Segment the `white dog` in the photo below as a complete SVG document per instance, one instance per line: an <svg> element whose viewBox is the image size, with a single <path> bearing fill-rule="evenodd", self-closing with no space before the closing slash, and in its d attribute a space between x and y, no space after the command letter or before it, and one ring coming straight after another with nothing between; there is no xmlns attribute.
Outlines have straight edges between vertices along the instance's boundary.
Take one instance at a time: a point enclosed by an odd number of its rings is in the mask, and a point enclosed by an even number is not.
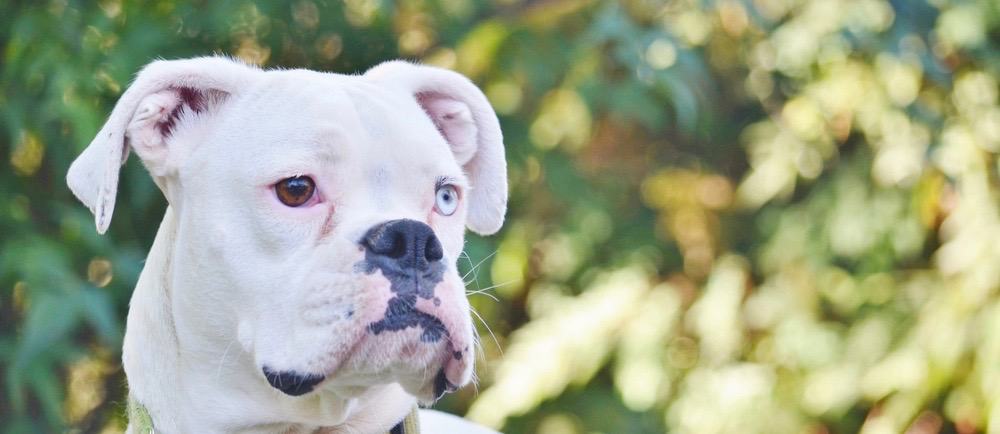
<svg viewBox="0 0 1000 434"><path fill-rule="evenodd" d="M131 301L122 355L130 387L130 401L147 423L131 421L131 433L154 428L157 433L338 433L401 432L417 401L425 405L471 381L474 359L474 332L456 260L463 248L464 226L479 234L492 234L502 226L507 200L506 162L498 120L484 95L464 77L451 71L401 62L386 62L357 77L302 70L261 70L221 57L153 62L143 70L121 98L97 137L72 165L66 178L74 194L94 212L98 232L108 229L115 201L119 169L131 148L141 159L169 204ZM419 411L423 432L493 432L442 413Z"/></svg>

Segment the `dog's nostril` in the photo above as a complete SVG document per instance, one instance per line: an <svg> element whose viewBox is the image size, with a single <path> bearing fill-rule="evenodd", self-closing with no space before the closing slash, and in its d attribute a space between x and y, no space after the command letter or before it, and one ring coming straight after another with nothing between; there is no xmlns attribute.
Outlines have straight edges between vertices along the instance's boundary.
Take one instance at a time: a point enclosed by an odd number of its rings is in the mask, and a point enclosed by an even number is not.
<svg viewBox="0 0 1000 434"><path fill-rule="evenodd" d="M440 261L443 257L443 252L442 247L440 243L435 236L432 235L430 239L426 243L425 252L425 258L430 262Z"/></svg>
<svg viewBox="0 0 1000 434"><path fill-rule="evenodd" d="M405 269L424 269L430 264L443 259L443 249L433 230L426 224L413 220L402 219L385 222L374 227L363 237L361 243L370 253L383 257L390 258L399 266Z"/></svg>
<svg viewBox="0 0 1000 434"><path fill-rule="evenodd" d="M389 257L396 259L402 258L406 255L408 248L405 235L399 232L394 232L388 235L390 238L390 247L384 254Z"/></svg>

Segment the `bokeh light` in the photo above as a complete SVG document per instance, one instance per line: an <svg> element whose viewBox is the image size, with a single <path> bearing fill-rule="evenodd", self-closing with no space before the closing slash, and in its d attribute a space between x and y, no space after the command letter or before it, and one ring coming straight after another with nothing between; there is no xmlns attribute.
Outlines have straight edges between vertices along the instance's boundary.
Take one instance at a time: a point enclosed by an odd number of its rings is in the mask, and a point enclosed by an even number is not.
<svg viewBox="0 0 1000 434"><path fill-rule="evenodd" d="M469 236L460 262L480 337L479 383L447 397L436 407L508 433L1000 433L1000 195L1000 6L984 0L546 0L366 0L82 2L0 2L0 164L0 265L0 432L123 432L126 389L119 361L126 306L166 203L135 159L124 167L114 226L107 237L94 235L92 218L63 185L67 166L91 139L138 69L153 59L225 53L255 65L358 73L383 60L400 57L462 72L482 88L499 115L505 139L512 194L505 228L494 237Z"/></svg>

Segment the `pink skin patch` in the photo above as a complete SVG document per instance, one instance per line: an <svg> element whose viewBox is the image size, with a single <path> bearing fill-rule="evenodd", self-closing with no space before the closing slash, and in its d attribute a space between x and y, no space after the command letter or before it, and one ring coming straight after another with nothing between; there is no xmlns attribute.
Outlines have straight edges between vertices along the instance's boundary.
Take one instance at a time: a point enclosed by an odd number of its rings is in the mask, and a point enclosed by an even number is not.
<svg viewBox="0 0 1000 434"><path fill-rule="evenodd" d="M451 279L446 279L435 288L435 296L432 300L418 299L416 306L418 310L428 313L438 318L443 324L448 333L447 340L449 344L446 348L448 354L444 357L443 366L447 380L454 385L464 384L467 380L466 372L471 364L471 347L465 325L468 314L467 302L464 298L464 291L462 286L455 285Z"/></svg>
<svg viewBox="0 0 1000 434"><path fill-rule="evenodd" d="M370 229L360 245L365 257L354 265L354 273L343 274L344 282L319 285L307 295L302 317L317 333L335 332L330 348L309 364L309 372L320 372L334 384L349 386L362 386L394 380L425 402L438 398L444 392L452 391L470 381L472 363L472 332L469 321L469 309L461 279L447 263L433 230L424 223L411 220L392 220ZM284 371L274 371L272 377L278 380L286 380Z"/></svg>
<svg viewBox="0 0 1000 434"><path fill-rule="evenodd" d="M378 271L369 278L366 291L368 295L361 303L362 308L356 315L356 326L364 331L342 360L348 362L341 366L368 367L403 364L410 365L412 370L430 372L443 368L445 377L453 386L464 385L468 380L472 358L468 332L463 320L467 314L463 292L448 279L436 286L434 292L441 295L430 299L418 299L416 307L420 311L440 319L447 332L443 340L432 342L421 341L422 329L418 326L408 327L402 330L377 334L371 333L365 326L383 319L388 305L394 294L390 289L389 282ZM334 376L332 371L329 376Z"/></svg>

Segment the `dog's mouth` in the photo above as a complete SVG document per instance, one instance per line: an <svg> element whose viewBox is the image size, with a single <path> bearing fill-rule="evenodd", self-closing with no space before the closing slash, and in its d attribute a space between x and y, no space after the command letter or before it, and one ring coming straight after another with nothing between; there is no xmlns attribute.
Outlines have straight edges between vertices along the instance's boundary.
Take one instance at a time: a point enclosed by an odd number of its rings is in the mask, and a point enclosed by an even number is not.
<svg viewBox="0 0 1000 434"><path fill-rule="evenodd" d="M317 393L330 393L344 397L353 396L373 387L396 383L426 406L469 382L473 364L469 333L460 301L446 297L460 291L452 281L461 281L456 277L442 282L437 279L389 279L381 272L363 275L364 289L355 291L372 295L367 299L354 301L350 307L353 315L333 325L340 328L333 330L326 324L314 330L322 339L286 346L281 352L265 346L269 351L259 357L257 366L269 386L286 395L295 397ZM322 306L326 304L310 300L311 304ZM281 342L279 336L271 336L273 341ZM337 339L325 340L328 335Z"/></svg>
<svg viewBox="0 0 1000 434"><path fill-rule="evenodd" d="M451 393L457 390L458 386L450 382L447 378L443 367L436 376L433 384L432 397L433 401L436 401L442 397L447 393Z"/></svg>
<svg viewBox="0 0 1000 434"><path fill-rule="evenodd" d="M290 396L300 396L308 393L314 390L315 386L325 380L326 376L321 374L300 373L295 371L277 371L272 369L265 365L262 369L264 375L270 385L276 389Z"/></svg>
<svg viewBox="0 0 1000 434"><path fill-rule="evenodd" d="M288 396L297 397L324 390L340 395L354 395L373 386L397 383L423 405L431 405L448 393L456 391L462 382L462 372L466 367L467 360L440 339L436 342L428 343L423 341L428 330L421 327L409 327L390 336L380 336L367 329L351 347L346 356L329 369L322 371L285 370L266 364L262 365L261 372L269 385ZM385 349L396 356L386 357ZM410 335L400 340L399 334ZM426 375L436 372L432 377Z"/></svg>
<svg viewBox="0 0 1000 434"><path fill-rule="evenodd" d="M287 395L296 397L310 393L325 380L326 376L321 374L303 373L292 371L276 371L264 365L262 371L266 379L271 386ZM421 404L428 405L432 404L448 393L456 391L458 386L448 380L444 368L441 368L431 383L417 390L412 390L404 385L404 389L418 398Z"/></svg>
<svg viewBox="0 0 1000 434"><path fill-rule="evenodd" d="M408 393L414 396L423 405L431 405L448 393L456 391L465 381L468 359L460 352L452 351L449 345L440 342L435 345L429 345L420 340L426 330L416 326L397 333L410 335L405 339L386 339L367 332L355 344L347 356L327 371L283 370L267 364L262 365L261 372L269 385L288 396L297 397L320 391L329 391L339 395L351 396L371 387L386 384L397 383ZM371 353L391 347L390 353L396 355L387 359L385 353ZM428 373L435 373L431 378Z"/></svg>

